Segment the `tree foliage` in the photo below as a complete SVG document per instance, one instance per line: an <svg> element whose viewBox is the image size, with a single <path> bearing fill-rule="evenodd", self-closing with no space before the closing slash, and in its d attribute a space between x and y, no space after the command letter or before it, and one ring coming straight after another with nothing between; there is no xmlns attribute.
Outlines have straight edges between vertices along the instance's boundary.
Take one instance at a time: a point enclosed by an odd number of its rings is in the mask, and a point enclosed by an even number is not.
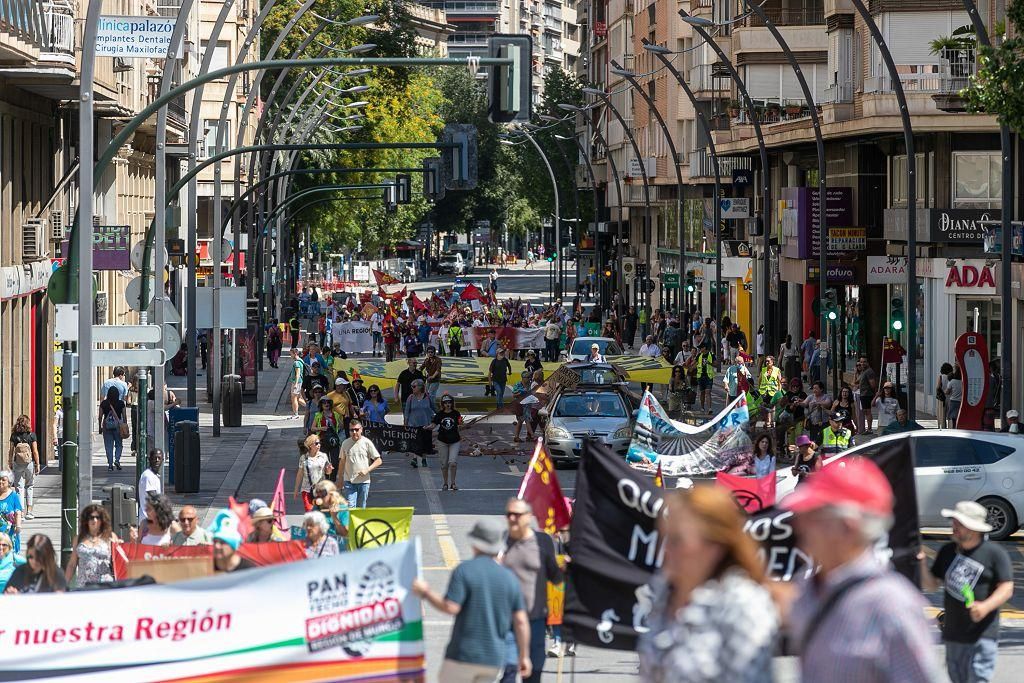
<svg viewBox="0 0 1024 683"><path fill-rule="evenodd" d="M1015 34L991 48L979 46L978 71L970 84L962 93L972 111L994 114L1000 121L1018 134L1024 134L1024 34L1024 0L1012 0L1007 7L1007 20L1015 28Z"/></svg>

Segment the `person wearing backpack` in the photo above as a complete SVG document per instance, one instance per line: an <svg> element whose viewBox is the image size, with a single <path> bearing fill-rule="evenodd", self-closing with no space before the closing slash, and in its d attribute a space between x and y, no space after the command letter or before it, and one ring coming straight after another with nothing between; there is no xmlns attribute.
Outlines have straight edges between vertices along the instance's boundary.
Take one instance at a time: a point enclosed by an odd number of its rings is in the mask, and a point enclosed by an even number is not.
<svg viewBox="0 0 1024 683"><path fill-rule="evenodd" d="M453 357L461 357L461 349L463 342L463 330L456 319L449 328L448 337L448 343Z"/></svg>
<svg viewBox="0 0 1024 683"><path fill-rule="evenodd" d="M12 486L20 492L25 513L24 518L28 520L34 519L33 508L34 499L33 494L34 476L39 470L40 463L38 449L38 439L31 429L30 418L26 415L22 415L17 418L10 440L8 463L13 474Z"/></svg>
<svg viewBox="0 0 1024 683"><path fill-rule="evenodd" d="M112 386L108 390L106 399L100 403L98 419L99 419L99 430L103 438L108 466L108 471L121 470L120 460L123 447L123 439L130 436L127 419L125 402L119 398L118 388Z"/></svg>
<svg viewBox="0 0 1024 683"><path fill-rule="evenodd" d="M272 368L277 368L283 345L283 341L281 331L276 319L273 319L268 330L266 345L269 363Z"/></svg>

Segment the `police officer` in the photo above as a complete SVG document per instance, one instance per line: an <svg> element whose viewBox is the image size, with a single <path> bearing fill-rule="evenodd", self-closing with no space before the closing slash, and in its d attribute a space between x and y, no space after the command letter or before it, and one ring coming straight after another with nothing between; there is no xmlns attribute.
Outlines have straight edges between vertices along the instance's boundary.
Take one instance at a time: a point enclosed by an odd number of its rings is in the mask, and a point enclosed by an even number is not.
<svg viewBox="0 0 1024 683"><path fill-rule="evenodd" d="M696 377L700 394L701 411L707 410L707 414L711 415L712 411L710 406L711 392L715 373L714 364L714 355L709 345L705 345L702 350L698 352L696 362Z"/></svg>
<svg viewBox="0 0 1024 683"><path fill-rule="evenodd" d="M853 434L851 430L843 426L843 423L846 419L846 414L841 411L836 411L829 415L829 423L824 429L822 435L822 451L826 454L834 454L845 450L849 448Z"/></svg>

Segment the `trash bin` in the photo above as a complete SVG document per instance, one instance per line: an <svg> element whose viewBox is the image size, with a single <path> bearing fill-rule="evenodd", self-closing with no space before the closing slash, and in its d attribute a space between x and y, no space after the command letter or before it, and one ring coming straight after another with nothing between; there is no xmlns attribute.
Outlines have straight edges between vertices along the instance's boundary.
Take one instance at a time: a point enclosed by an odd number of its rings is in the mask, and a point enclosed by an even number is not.
<svg viewBox="0 0 1024 683"><path fill-rule="evenodd" d="M198 493L200 486L200 443L199 426L197 422L185 420L175 423L174 446L174 473L173 480L176 493Z"/></svg>
<svg viewBox="0 0 1024 683"><path fill-rule="evenodd" d="M222 424L226 427L242 427L242 391L241 376L233 374L223 376L220 389Z"/></svg>
<svg viewBox="0 0 1024 683"><path fill-rule="evenodd" d="M129 526L138 522L138 506L135 491L135 487L123 484L114 484L103 489L110 493L110 499L103 501L111 520L112 530L120 538L126 541L129 537Z"/></svg>

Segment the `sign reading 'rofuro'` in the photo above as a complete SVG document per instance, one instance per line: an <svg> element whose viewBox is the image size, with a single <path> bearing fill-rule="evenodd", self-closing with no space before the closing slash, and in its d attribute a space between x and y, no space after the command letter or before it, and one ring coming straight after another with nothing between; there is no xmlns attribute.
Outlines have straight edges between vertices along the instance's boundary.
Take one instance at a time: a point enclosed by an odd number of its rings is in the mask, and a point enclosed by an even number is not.
<svg viewBox="0 0 1024 683"><path fill-rule="evenodd" d="M116 57L124 59L159 58L166 58L175 21L175 17L100 16L96 40L96 57Z"/></svg>

